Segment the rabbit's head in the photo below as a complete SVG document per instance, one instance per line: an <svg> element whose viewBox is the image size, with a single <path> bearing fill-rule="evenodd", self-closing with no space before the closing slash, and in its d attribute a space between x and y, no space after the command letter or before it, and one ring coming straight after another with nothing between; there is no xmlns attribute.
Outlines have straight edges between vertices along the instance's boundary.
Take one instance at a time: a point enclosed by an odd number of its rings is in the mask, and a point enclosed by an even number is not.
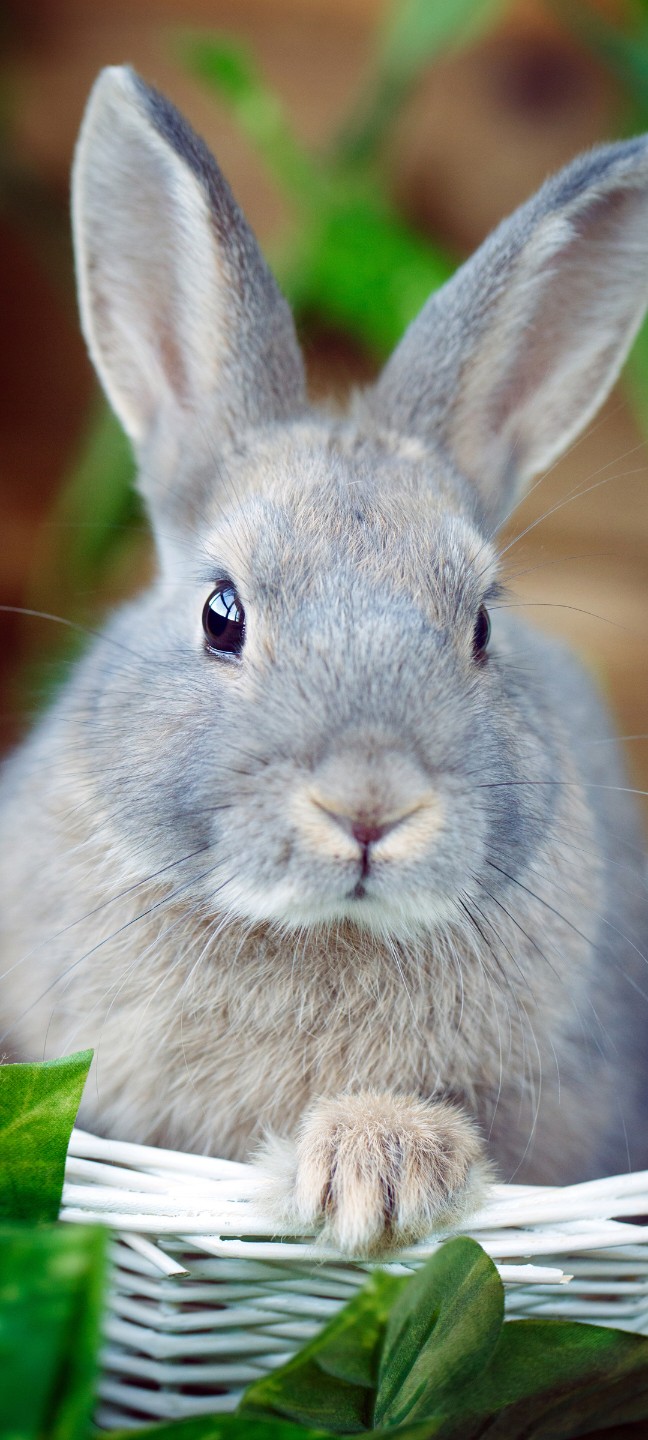
<svg viewBox="0 0 648 1440"><path fill-rule="evenodd" d="M160 873L186 859L186 893L210 913L291 928L341 922L401 936L456 918L484 880L488 860L514 876L543 841L556 802L552 784L524 787L523 779L550 780L560 766L563 723L559 694L553 713L527 659L525 635L496 611L490 638L489 606L499 593L494 534L531 477L549 465L594 413L618 373L648 299L648 143L642 139L604 148L579 159L512 217L422 310L373 388L355 398L346 418L331 418L310 410L293 319L214 160L174 109L126 68L104 71L90 99L74 166L74 223L83 327L102 384L134 446L159 550L160 576L146 595L119 613L90 662L94 743L87 781L132 869Z"/></svg>

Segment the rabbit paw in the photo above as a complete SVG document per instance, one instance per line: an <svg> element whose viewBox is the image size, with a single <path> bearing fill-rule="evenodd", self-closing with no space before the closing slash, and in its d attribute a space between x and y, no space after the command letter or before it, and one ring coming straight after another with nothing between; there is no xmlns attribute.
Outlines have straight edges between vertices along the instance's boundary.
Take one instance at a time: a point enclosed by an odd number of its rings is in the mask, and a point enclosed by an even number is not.
<svg viewBox="0 0 648 1440"><path fill-rule="evenodd" d="M270 1182L275 1215L282 1221L320 1229L325 1241L352 1255L373 1255L452 1226L480 1204L489 1174L482 1143L469 1117L447 1103L363 1092L319 1100L304 1114L294 1146L270 1137L257 1159L274 1178Z"/></svg>

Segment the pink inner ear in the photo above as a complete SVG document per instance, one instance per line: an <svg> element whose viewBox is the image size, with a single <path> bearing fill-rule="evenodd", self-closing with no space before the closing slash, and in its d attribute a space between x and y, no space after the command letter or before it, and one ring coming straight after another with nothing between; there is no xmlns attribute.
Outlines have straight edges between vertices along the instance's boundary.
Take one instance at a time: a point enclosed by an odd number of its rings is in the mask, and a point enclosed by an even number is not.
<svg viewBox="0 0 648 1440"><path fill-rule="evenodd" d="M122 117L123 134L116 133L113 147L101 130L75 175L75 206L78 224L76 243L82 320L92 357L111 403L131 438L139 442L175 390L186 393L187 375L174 319L178 310L172 215L166 203L167 175L159 156L142 144L137 126L128 115Z"/></svg>

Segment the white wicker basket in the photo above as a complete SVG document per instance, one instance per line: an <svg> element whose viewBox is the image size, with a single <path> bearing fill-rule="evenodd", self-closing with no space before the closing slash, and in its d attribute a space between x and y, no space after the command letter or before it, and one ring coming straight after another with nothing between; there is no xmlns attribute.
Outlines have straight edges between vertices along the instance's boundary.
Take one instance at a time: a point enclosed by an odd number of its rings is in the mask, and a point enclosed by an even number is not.
<svg viewBox="0 0 648 1440"><path fill-rule="evenodd" d="M62 1219L105 1223L115 1230L98 1420L106 1428L233 1410L246 1384L282 1363L346 1302L363 1282L370 1265L350 1262L303 1234L275 1240L259 1201L259 1174L249 1165L100 1139L78 1130L73 1132L66 1172ZM648 1217L648 1171L562 1188L493 1186L488 1206L475 1217L468 1230L496 1261L505 1284L508 1316L537 1315L570 1317L648 1333L648 1228L622 1217ZM439 1237L400 1252L388 1268L403 1273L437 1248Z"/></svg>

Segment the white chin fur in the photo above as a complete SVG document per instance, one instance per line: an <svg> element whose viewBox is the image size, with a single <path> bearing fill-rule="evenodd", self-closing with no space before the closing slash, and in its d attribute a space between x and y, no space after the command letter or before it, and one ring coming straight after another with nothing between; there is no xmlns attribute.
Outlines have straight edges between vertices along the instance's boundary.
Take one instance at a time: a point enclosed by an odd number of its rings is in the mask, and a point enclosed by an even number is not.
<svg viewBox="0 0 648 1440"><path fill-rule="evenodd" d="M347 895L326 898L297 896L292 885L281 882L271 888L259 888L247 893L234 886L225 888L219 898L231 913L247 921L273 923L287 930L297 930L346 921L350 921L359 927L380 935L409 936L415 931L436 929L457 914L452 898L441 896L387 898L383 896L353 898Z"/></svg>

